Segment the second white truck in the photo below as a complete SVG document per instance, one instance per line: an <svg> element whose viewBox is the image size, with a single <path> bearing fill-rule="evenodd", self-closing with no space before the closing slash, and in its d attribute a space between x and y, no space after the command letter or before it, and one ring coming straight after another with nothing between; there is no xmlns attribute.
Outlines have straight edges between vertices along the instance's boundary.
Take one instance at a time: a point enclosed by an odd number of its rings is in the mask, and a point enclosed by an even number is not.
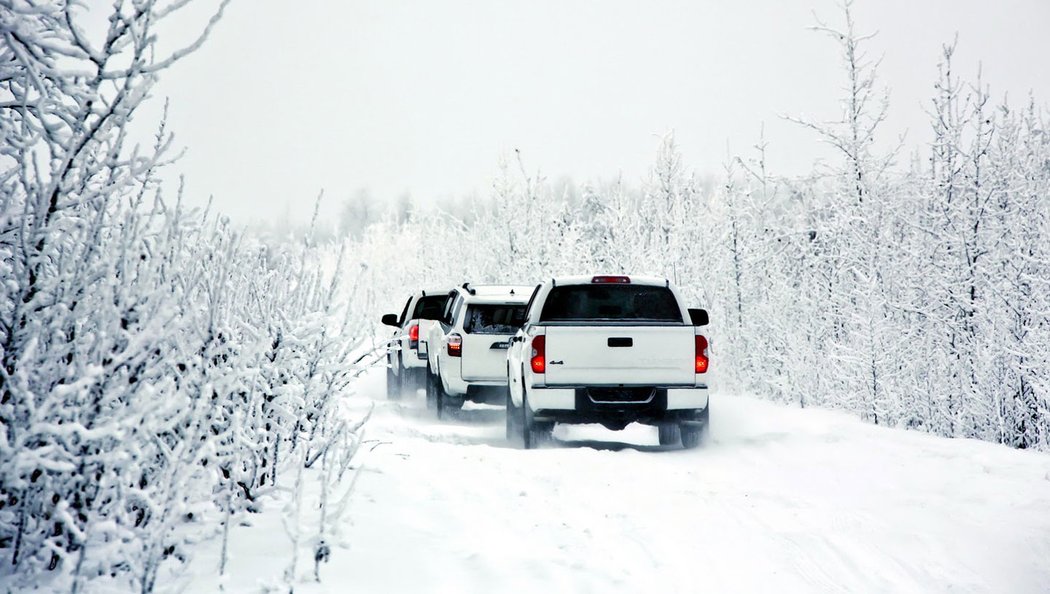
<svg viewBox="0 0 1050 594"><path fill-rule="evenodd" d="M598 423L616 431L633 422L658 426L660 445L681 444L688 449L699 445L709 423L708 380L709 365L708 340L701 328L709 323L706 310L686 308L674 286L666 279L617 275L554 278L541 284L531 297L522 327L514 334L507 358L507 436L528 449L548 439L555 423Z"/></svg>
<svg viewBox="0 0 1050 594"><path fill-rule="evenodd" d="M448 410L461 408L465 401L503 403L506 389L506 355L512 336L522 324L526 303L534 288L530 286L476 286L465 283L450 293L442 316L429 330L425 338L421 337L419 348L421 353L427 352L426 391L428 408L435 411L438 418L442 418Z"/></svg>

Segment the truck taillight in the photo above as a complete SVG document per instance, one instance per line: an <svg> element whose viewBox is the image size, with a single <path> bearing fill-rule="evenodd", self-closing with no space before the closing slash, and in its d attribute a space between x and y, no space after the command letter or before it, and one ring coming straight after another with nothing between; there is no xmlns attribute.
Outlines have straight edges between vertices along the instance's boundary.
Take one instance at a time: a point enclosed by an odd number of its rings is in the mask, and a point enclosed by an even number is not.
<svg viewBox="0 0 1050 594"><path fill-rule="evenodd" d="M532 342L531 359L530 361L531 367L534 373L541 374L545 374L545 336L540 335L533 338Z"/></svg>
<svg viewBox="0 0 1050 594"><path fill-rule="evenodd" d="M708 341L703 335L695 335L695 374L705 374L709 366L709 360L707 351L708 347Z"/></svg>
<svg viewBox="0 0 1050 594"><path fill-rule="evenodd" d="M418 348L419 332L419 326L417 322L413 322L408 329L409 347L413 349Z"/></svg>
<svg viewBox="0 0 1050 594"><path fill-rule="evenodd" d="M462 337L458 334L453 334L449 336L447 344L447 352L450 357L461 357L462 351Z"/></svg>

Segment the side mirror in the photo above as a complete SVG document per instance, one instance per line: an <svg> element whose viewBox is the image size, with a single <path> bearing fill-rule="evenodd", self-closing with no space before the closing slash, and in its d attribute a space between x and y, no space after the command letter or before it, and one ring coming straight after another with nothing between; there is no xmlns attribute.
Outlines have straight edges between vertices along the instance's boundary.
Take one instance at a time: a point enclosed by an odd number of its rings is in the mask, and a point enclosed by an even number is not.
<svg viewBox="0 0 1050 594"><path fill-rule="evenodd" d="M706 309L698 308L690 308L688 311L692 325L695 326L705 326L709 324L709 317Z"/></svg>
<svg viewBox="0 0 1050 594"><path fill-rule="evenodd" d="M397 314L384 314L381 320L382 324L390 326L399 327L398 318Z"/></svg>

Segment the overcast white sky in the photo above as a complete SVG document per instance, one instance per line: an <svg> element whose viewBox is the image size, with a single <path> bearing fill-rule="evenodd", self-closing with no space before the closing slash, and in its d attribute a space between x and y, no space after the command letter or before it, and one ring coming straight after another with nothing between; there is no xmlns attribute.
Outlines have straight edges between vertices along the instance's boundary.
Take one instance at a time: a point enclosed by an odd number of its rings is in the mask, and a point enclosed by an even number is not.
<svg viewBox="0 0 1050 594"><path fill-rule="evenodd" d="M186 173L191 197L199 203L212 193L219 209L242 221L290 216L305 220L318 190L325 188L329 210L362 187L384 202L408 192L418 202L487 191L500 154L518 147L530 168L539 168L550 177L641 179L654 157L658 136L673 129L689 165L700 173L719 173L728 146L740 153L754 143L764 122L772 170L782 173L804 172L824 151L811 134L777 118L780 113L834 119L843 75L833 42L809 30L814 13L836 25L842 20L832 0L534 0L530 1L400 0L235 0L205 48L164 75L156 94L172 99L171 124L188 153L176 167ZM1042 103L1050 102L1050 34L1050 0L858 0L855 9L860 31L879 31L869 47L873 57L883 56L880 80L891 89L892 117L882 135L888 142L907 129L911 145L925 141L928 127L923 111L931 95L941 44L959 33L958 70L970 77L983 61L984 78L998 97L1008 92L1019 105L1031 89Z"/></svg>

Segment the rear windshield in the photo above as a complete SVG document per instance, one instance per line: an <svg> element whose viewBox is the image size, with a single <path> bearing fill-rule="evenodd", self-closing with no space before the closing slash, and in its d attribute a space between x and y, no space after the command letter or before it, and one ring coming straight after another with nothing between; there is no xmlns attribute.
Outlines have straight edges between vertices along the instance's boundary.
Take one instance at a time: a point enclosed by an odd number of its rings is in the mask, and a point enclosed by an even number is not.
<svg viewBox="0 0 1050 594"><path fill-rule="evenodd" d="M554 287L549 293L543 307L540 322L575 321L618 321L661 322L683 322L681 310L670 288L657 286L620 284L594 284Z"/></svg>
<svg viewBox="0 0 1050 594"><path fill-rule="evenodd" d="M500 305L477 304L468 306L463 326L464 332L476 334L513 334L524 324L525 304Z"/></svg>
<svg viewBox="0 0 1050 594"><path fill-rule="evenodd" d="M416 319L439 320L442 316L445 304L448 297L447 295L436 295L432 296L425 296L419 299L417 303L413 314L412 319Z"/></svg>

